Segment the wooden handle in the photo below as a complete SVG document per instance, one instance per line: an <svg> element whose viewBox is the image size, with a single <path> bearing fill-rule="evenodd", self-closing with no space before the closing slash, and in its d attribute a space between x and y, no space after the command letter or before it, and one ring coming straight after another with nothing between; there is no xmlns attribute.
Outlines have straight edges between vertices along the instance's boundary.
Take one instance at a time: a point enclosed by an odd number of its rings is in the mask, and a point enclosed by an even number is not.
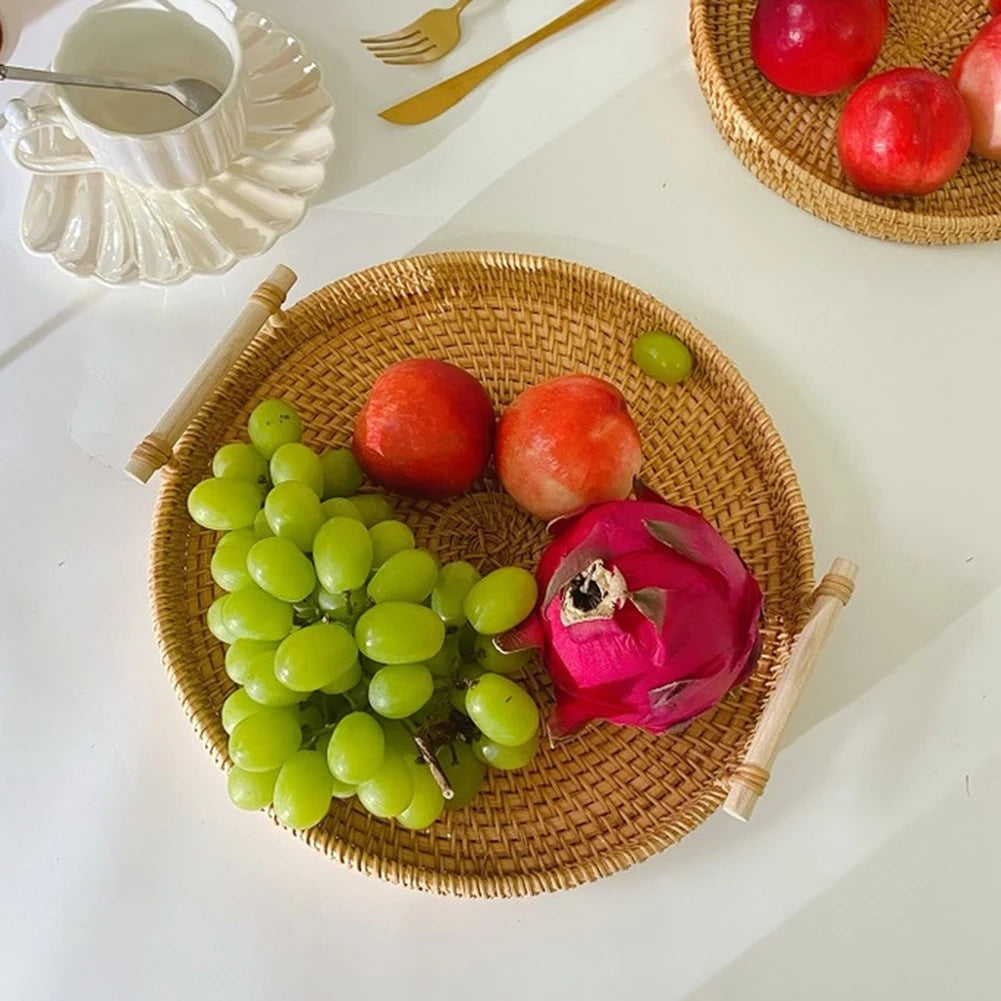
<svg viewBox="0 0 1001 1001"><path fill-rule="evenodd" d="M770 777L770 770L776 756L780 739L792 712L839 615L851 598L859 570L858 566L849 560L840 558L834 561L830 570L816 589L813 608L809 620L795 644L787 666L780 677L760 719L744 760L736 769L723 808L731 817L747 822Z"/></svg>
<svg viewBox="0 0 1001 1001"><path fill-rule="evenodd" d="M268 320L278 313L298 275L287 267L278 265L253 293L239 316L155 427L135 448L125 468L126 472L140 482L146 483L154 472L171 459L174 446L210 394Z"/></svg>

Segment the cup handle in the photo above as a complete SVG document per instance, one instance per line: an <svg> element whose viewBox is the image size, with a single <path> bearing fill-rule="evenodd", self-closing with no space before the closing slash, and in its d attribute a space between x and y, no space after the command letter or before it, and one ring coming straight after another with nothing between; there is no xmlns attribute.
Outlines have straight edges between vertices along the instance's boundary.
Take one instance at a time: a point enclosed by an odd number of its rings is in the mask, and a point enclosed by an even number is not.
<svg viewBox="0 0 1001 1001"><path fill-rule="evenodd" d="M58 129L69 138L76 138L61 108L55 104L32 107L17 98L7 104L4 111L5 122L4 131L10 133L8 141L8 152L13 161L27 171L40 174L69 174L98 171L102 169L90 153L66 154L50 157L41 157L24 148L24 143L35 134L46 129Z"/></svg>

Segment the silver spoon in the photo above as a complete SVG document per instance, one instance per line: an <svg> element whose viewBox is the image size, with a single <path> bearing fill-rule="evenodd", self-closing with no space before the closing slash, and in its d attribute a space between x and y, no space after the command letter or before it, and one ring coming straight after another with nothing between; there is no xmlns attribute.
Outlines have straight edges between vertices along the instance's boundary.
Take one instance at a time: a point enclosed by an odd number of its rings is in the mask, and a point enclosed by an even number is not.
<svg viewBox="0 0 1001 1001"><path fill-rule="evenodd" d="M0 65L0 81L7 79L12 80L144 92L164 95L172 99L196 117L201 116L217 103L222 93L213 85L205 81L192 78L181 78L170 83L154 85L131 81L65 74L10 66Z"/></svg>

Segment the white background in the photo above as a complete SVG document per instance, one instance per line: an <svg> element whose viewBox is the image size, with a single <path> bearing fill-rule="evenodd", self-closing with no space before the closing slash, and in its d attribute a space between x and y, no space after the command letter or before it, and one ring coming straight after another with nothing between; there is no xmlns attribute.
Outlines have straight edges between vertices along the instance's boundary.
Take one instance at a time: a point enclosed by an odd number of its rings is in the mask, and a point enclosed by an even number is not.
<svg viewBox="0 0 1001 1001"><path fill-rule="evenodd" d="M374 112L504 45L569 6L569 0L477 0L465 15L466 40L444 64L407 70L378 65L355 39L404 25L422 7L416 0L261 0L258 5L307 42L338 102L338 150L322 193L303 224L262 258L170 290L108 289L72 278L22 251L15 236L28 178L0 163L0 805L0 999L62 999L345 997L609 998L650 994L665 999L994 999L1001 914L1001 556L999 246L927 249L883 244L823 224L771 194L745 171L714 132L691 67L684 0L623 0L518 61L446 116L413 130L382 124ZM793 721L769 791L746 829L720 813L667 853L616 877L564 894L506 903L445 900L394 887L337 867L267 823L230 807L221 776L189 729L157 659L146 598L147 537L155 492L126 480L119 468L272 265L284 261L301 274L293 299L350 271L413 251L497 247L571 257L638 283L689 317L735 359L771 412L795 460L813 519L819 567L843 553L863 564L861 587ZM0 0L7 62L44 66L82 2Z"/></svg>

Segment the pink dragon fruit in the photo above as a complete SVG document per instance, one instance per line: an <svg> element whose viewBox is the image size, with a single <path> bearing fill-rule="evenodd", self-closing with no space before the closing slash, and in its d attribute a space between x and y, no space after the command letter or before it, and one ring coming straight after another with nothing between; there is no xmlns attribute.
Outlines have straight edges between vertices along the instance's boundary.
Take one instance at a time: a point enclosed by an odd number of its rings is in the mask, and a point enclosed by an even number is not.
<svg viewBox="0 0 1001 1001"><path fill-rule="evenodd" d="M555 733L566 733L595 718L660 733L709 709L751 673L760 651L761 589L744 563L713 527L696 511L672 505L642 486L637 499L602 503L551 525L555 538L543 554L537 573L541 599L531 619L497 641L504 651L540 646L558 698L551 725Z"/></svg>

